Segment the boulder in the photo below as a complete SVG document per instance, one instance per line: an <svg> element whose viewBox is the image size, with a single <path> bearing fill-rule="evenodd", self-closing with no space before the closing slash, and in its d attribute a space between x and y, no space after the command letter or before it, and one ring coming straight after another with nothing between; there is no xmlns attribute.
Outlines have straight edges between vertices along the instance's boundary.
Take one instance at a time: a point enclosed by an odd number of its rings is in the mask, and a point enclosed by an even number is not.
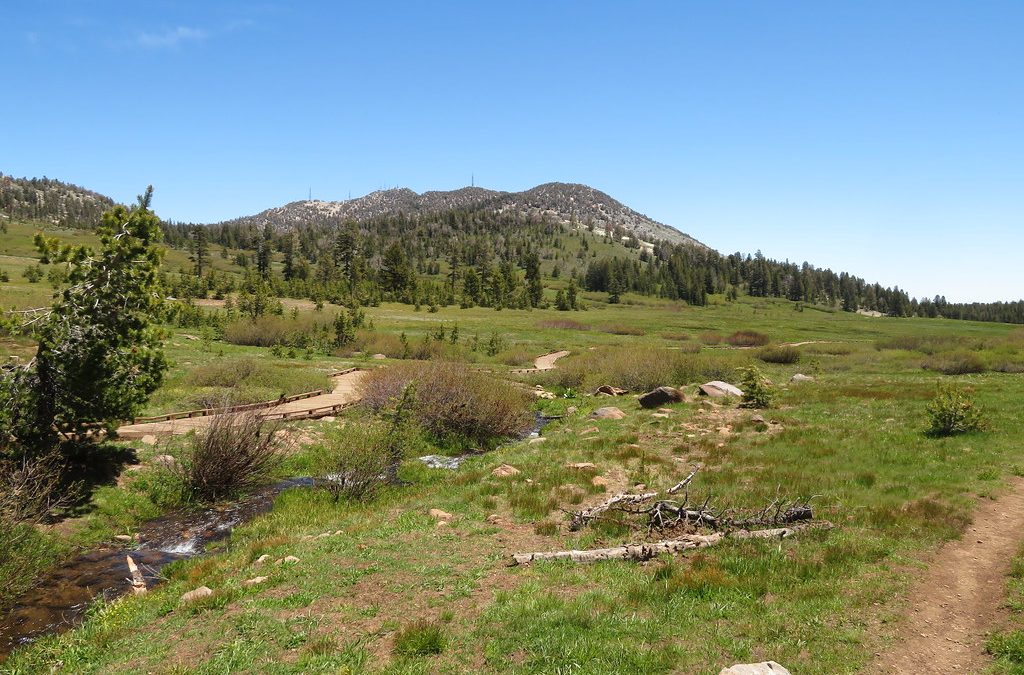
<svg viewBox="0 0 1024 675"><path fill-rule="evenodd" d="M213 595L213 590L205 586L201 586L182 595L180 599L180 603L187 604Z"/></svg>
<svg viewBox="0 0 1024 675"><path fill-rule="evenodd" d="M790 671L776 662L772 661L749 664L737 664L730 667L724 668L719 672L719 675L791 675Z"/></svg>
<svg viewBox="0 0 1024 675"><path fill-rule="evenodd" d="M801 373L797 373L790 378L790 382L796 383L801 382L807 382L814 381L813 377L805 375Z"/></svg>
<svg viewBox="0 0 1024 675"><path fill-rule="evenodd" d="M743 392L734 385L720 381L712 381L699 386L699 390L700 394L714 398L727 397L725 396L742 397Z"/></svg>
<svg viewBox="0 0 1024 675"><path fill-rule="evenodd" d="M655 389L640 396L638 401L642 408L657 408L666 404L683 402L684 398L683 393L672 387L663 386Z"/></svg>
<svg viewBox="0 0 1024 675"><path fill-rule="evenodd" d="M595 390L595 395L600 394L611 396L620 396L628 393L628 390L608 385L602 385Z"/></svg>
<svg viewBox="0 0 1024 675"><path fill-rule="evenodd" d="M627 415L618 408L609 406L610 407L602 407L593 411L590 416L593 419L610 419L617 420L622 419Z"/></svg>
<svg viewBox="0 0 1024 675"><path fill-rule="evenodd" d="M507 464L503 464L491 471L491 475L499 478L510 477L519 474L520 470L513 466Z"/></svg>
<svg viewBox="0 0 1024 675"><path fill-rule="evenodd" d="M428 513L430 517L441 520L448 520L454 517L453 515L440 509L431 508Z"/></svg>

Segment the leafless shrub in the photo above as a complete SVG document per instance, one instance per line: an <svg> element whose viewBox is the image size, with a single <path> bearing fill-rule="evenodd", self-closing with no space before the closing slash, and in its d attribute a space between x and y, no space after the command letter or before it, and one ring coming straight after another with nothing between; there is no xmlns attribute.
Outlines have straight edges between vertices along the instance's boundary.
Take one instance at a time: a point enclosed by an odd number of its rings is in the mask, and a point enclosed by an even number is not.
<svg viewBox="0 0 1024 675"><path fill-rule="evenodd" d="M517 436L530 428L533 418L530 409L531 398L528 394L503 381L482 373L475 372L461 364L434 361L396 364L390 368L374 370L362 380L360 387L365 403L378 412L393 405L399 399L409 384L416 384L415 400L412 406L414 419L427 431L438 436L458 435L476 442L485 443L496 438Z"/></svg>
<svg viewBox="0 0 1024 675"><path fill-rule="evenodd" d="M768 336L759 332L751 330L742 330L736 332L729 336L726 340L730 345L740 347L751 347L767 345L770 341Z"/></svg>
<svg viewBox="0 0 1024 675"><path fill-rule="evenodd" d="M589 325L570 319L551 319L547 320L543 320L537 323L538 328L547 329L570 330L587 331L591 328Z"/></svg>
<svg viewBox="0 0 1024 675"><path fill-rule="evenodd" d="M64 463L59 453L52 452L33 458L23 458L19 460L0 460L0 522L14 524L41 522L55 510L69 505L77 496L80 486L64 484Z"/></svg>
<svg viewBox="0 0 1024 675"><path fill-rule="evenodd" d="M191 444L179 469L184 486L190 497L199 501L217 501L249 491L268 480L280 461L277 432L279 425L265 422L258 413L249 411L215 416L208 427L192 436Z"/></svg>

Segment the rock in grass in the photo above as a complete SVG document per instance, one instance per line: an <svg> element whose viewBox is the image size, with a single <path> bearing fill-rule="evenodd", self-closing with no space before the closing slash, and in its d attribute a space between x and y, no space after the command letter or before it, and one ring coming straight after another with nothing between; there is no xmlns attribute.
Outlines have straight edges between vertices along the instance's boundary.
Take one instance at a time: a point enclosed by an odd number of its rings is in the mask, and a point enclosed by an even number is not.
<svg viewBox="0 0 1024 675"><path fill-rule="evenodd" d="M429 516L435 519L442 520L450 520L454 515L439 509L433 508L428 511Z"/></svg>
<svg viewBox="0 0 1024 675"><path fill-rule="evenodd" d="M247 580L243 582L243 586L252 586L264 583L269 577L263 576L258 576Z"/></svg>
<svg viewBox="0 0 1024 675"><path fill-rule="evenodd" d="M638 400L641 407L650 409L659 407L667 404L683 402L684 398L682 392L672 387L662 386L640 396Z"/></svg>
<svg viewBox="0 0 1024 675"><path fill-rule="evenodd" d="M293 555L289 555L277 561L277 564L281 565L282 564L295 564L300 562L299 558Z"/></svg>
<svg viewBox="0 0 1024 675"><path fill-rule="evenodd" d="M254 564L260 565L266 562L270 559L270 555L268 554L264 554L260 556L254 561Z"/></svg>
<svg viewBox="0 0 1024 675"><path fill-rule="evenodd" d="M608 479L602 476L594 476L591 480L591 484L597 487L606 487L611 483Z"/></svg>
<svg viewBox="0 0 1024 675"><path fill-rule="evenodd" d="M627 415L620 409L613 406L599 408L593 411L590 416L593 419L610 419L617 420L622 419Z"/></svg>
<svg viewBox="0 0 1024 675"><path fill-rule="evenodd" d="M730 667L724 668L719 672L719 675L791 675L790 671L776 662L772 661L750 664L737 664Z"/></svg>
<svg viewBox="0 0 1024 675"><path fill-rule="evenodd" d="M513 466L506 464L502 464L491 472L492 476L501 478L514 476L520 473L520 470Z"/></svg>
<svg viewBox="0 0 1024 675"><path fill-rule="evenodd" d="M181 604L187 604L213 595L213 590L205 586L200 586L200 587L186 593L181 596L180 601Z"/></svg>
<svg viewBox="0 0 1024 675"><path fill-rule="evenodd" d="M589 462L577 462L575 463L567 463L564 467L571 469L587 471L588 470L596 470L596 464Z"/></svg>
<svg viewBox="0 0 1024 675"><path fill-rule="evenodd" d="M461 457L452 457L437 455L426 455L418 459L430 468L441 469L456 470L465 459Z"/></svg>
<svg viewBox="0 0 1024 675"><path fill-rule="evenodd" d="M790 382L796 383L801 382L807 382L814 381L814 378L801 373L797 373L790 378Z"/></svg>
<svg viewBox="0 0 1024 675"><path fill-rule="evenodd" d="M699 392L703 395L715 398L719 398L728 396L739 397L743 397L743 393L737 386L721 381L712 381L699 386Z"/></svg>
<svg viewBox="0 0 1024 675"><path fill-rule="evenodd" d="M609 396L620 396L628 393L628 390L608 385L602 385L595 391L595 395L601 394Z"/></svg>
<svg viewBox="0 0 1024 675"><path fill-rule="evenodd" d="M598 433L600 431L598 427L589 427L578 431L578 435L582 436L587 435L594 433Z"/></svg>
<svg viewBox="0 0 1024 675"><path fill-rule="evenodd" d="M143 444L152 446L157 444L157 436L150 434L146 434L142 436L141 441Z"/></svg>

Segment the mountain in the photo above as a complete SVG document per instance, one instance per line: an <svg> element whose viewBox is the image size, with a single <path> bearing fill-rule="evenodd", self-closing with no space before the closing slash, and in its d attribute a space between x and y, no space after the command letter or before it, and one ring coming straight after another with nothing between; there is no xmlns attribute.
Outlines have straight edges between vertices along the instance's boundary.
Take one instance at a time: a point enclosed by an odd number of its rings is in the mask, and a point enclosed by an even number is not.
<svg viewBox="0 0 1024 675"><path fill-rule="evenodd" d="M16 178L0 173L0 220L15 218L43 221L66 227L91 227L97 224L102 213L113 206L114 202L111 198L75 185L48 178Z"/></svg>
<svg viewBox="0 0 1024 675"><path fill-rule="evenodd" d="M406 188L377 191L355 199L339 201L304 200L269 209L257 214L220 223L262 228L268 224L278 231L310 224L328 225L348 220L363 221L376 217L403 213L407 215L437 213L458 209L491 209L503 213L511 212L565 223L576 222L581 228L592 223L596 230L619 227L643 241L652 242L663 240L672 243L683 243L708 248L691 236L633 210L599 190L581 184L547 183L522 192L504 192L475 187L467 187L451 191L430 191L419 194Z"/></svg>

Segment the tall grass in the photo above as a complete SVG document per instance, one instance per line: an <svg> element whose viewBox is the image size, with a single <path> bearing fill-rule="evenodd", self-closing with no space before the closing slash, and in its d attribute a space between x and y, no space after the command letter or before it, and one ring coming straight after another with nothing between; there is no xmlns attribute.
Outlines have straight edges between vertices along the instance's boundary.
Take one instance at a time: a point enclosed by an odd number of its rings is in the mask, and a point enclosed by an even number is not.
<svg viewBox="0 0 1024 675"><path fill-rule="evenodd" d="M751 361L748 355L724 351L713 353L705 352L693 353L649 347L618 347L606 346L561 360L558 368L546 376L551 383L563 387L593 389L605 383L635 391L647 391L660 386L676 386L697 383L716 379L727 380L734 376L738 367Z"/></svg>

